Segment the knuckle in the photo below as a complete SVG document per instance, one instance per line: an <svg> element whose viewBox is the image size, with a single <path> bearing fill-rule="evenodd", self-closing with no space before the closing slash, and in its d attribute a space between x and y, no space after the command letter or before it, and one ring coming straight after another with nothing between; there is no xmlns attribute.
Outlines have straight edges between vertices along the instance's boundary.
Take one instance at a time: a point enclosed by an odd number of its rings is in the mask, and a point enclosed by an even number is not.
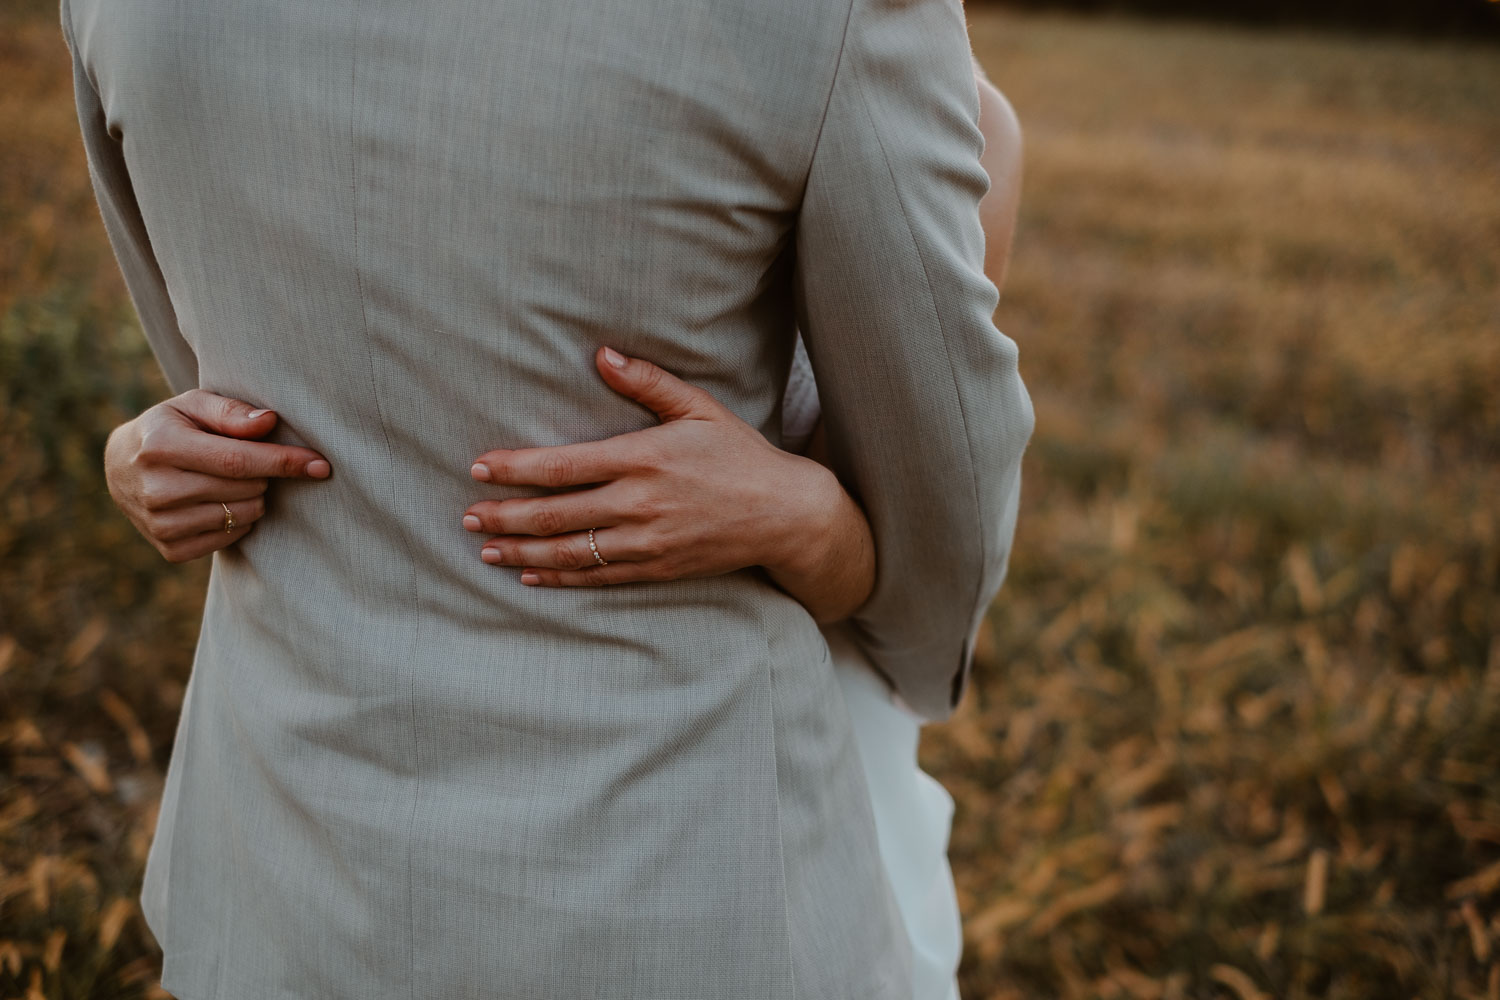
<svg viewBox="0 0 1500 1000"><path fill-rule="evenodd" d="M535 533L541 535L552 535L558 533L562 526L562 519L556 510L548 506L539 506L531 516L531 525Z"/></svg>
<svg viewBox="0 0 1500 1000"><path fill-rule="evenodd" d="M161 520L154 512L146 511L136 518L137 529L155 545L165 541Z"/></svg>
<svg viewBox="0 0 1500 1000"><path fill-rule="evenodd" d="M227 478L244 478L248 470L248 463L244 454L238 450L224 449L217 453L215 464Z"/></svg>
<svg viewBox="0 0 1500 1000"><path fill-rule="evenodd" d="M663 384L664 372L660 367L648 362L643 362L639 376L641 387L649 392L658 391Z"/></svg>
<svg viewBox="0 0 1500 1000"><path fill-rule="evenodd" d="M151 464L160 463L166 456L165 444L162 430L157 427L147 427L142 431L135 455L136 461Z"/></svg>
<svg viewBox="0 0 1500 1000"><path fill-rule="evenodd" d="M585 565L571 544L569 540L561 539L553 543L553 558L556 565L561 568L570 569L579 568Z"/></svg>
<svg viewBox="0 0 1500 1000"><path fill-rule="evenodd" d="M567 485L571 480L574 463L567 456L554 453L546 456L542 459L541 474L544 485L553 486Z"/></svg>
<svg viewBox="0 0 1500 1000"><path fill-rule="evenodd" d="M166 502L165 492L158 483L147 481L141 484L138 495L138 500L145 511L153 513L164 509Z"/></svg>
<svg viewBox="0 0 1500 1000"><path fill-rule="evenodd" d="M244 404L237 400L228 397L211 394L208 401L216 415L223 419L235 417L238 411L242 409L247 409Z"/></svg>
<svg viewBox="0 0 1500 1000"><path fill-rule="evenodd" d="M656 496L644 495L637 500L633 507L633 511L638 519L645 522L650 522L658 520L664 512L662 503Z"/></svg>
<svg viewBox="0 0 1500 1000"><path fill-rule="evenodd" d="M650 560L659 559L667 555L670 548L665 538L658 534L652 532L644 538L639 547L644 558Z"/></svg>
<svg viewBox="0 0 1500 1000"><path fill-rule="evenodd" d="M596 587L606 585L609 581L606 572L607 567L594 566L581 570L581 577L582 581L585 585Z"/></svg>
<svg viewBox="0 0 1500 1000"><path fill-rule="evenodd" d="M662 469L670 464L676 452L654 436L650 439L642 442L637 460L639 468L643 471L654 471Z"/></svg>

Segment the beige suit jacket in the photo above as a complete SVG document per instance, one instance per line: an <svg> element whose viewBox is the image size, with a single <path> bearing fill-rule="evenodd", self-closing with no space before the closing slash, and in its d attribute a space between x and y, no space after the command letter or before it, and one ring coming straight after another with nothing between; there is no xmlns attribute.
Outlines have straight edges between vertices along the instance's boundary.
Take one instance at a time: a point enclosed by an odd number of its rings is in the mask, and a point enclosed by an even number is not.
<svg viewBox="0 0 1500 1000"><path fill-rule="evenodd" d="M878 541L879 583L853 622L876 665L927 718L945 719L964 688L975 630L1005 571L1031 414L1013 343L995 329L976 204L986 188L968 43L959 0L62 0L82 130L102 214L147 335L174 391L200 386L277 410L277 440L310 445L332 461L330 481L276 483L264 518L240 544L215 554L204 617L141 899L165 953L164 986L186 1000L559 998L910 1000L908 949L880 865L864 783L823 638L807 612L754 569L711 579L563 591L531 588L483 562L459 515L472 500L513 493L473 482L467 468L484 450L600 439L654 422L599 381L590 358L601 342L654 361L711 392L774 441L798 322L816 370L835 469L866 506Z"/></svg>

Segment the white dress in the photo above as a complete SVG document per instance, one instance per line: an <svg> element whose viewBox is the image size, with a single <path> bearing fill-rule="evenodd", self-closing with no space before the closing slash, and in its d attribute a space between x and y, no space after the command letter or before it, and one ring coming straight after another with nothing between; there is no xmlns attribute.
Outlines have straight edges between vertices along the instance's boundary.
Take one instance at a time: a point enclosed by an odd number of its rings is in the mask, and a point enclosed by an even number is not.
<svg viewBox="0 0 1500 1000"><path fill-rule="evenodd" d="M870 791L880 852L912 945L914 1000L958 1000L956 973L962 946L961 923L947 851L954 804L949 792L917 765L920 718L906 707L872 666L844 625L824 626L836 675L847 704L860 757ZM810 362L799 336L783 409L783 448L801 452L807 445L820 411Z"/></svg>

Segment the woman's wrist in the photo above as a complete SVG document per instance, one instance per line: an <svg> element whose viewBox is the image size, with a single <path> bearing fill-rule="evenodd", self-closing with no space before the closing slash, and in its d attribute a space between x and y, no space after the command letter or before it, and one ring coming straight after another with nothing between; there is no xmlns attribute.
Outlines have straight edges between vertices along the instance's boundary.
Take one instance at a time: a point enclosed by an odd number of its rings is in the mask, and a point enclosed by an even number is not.
<svg viewBox="0 0 1500 1000"><path fill-rule="evenodd" d="M784 493L787 507L778 522L785 526L768 562L762 563L774 582L800 601L821 624L847 617L867 599L874 580L874 548L869 526L862 510L831 471L813 460L796 457L796 483Z"/></svg>

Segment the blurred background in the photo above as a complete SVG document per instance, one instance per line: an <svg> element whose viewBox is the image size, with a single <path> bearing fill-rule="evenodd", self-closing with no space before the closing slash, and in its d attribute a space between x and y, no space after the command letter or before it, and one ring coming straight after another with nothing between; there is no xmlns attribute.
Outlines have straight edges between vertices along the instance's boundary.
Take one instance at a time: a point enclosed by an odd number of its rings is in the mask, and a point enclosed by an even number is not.
<svg viewBox="0 0 1500 1000"><path fill-rule="evenodd" d="M987 625L970 694L952 723L926 730L922 760L958 800L951 852L967 928L961 984L965 998L1500 998L1500 44L1500 4L1486 0L1242 0L977 6L967 8L979 60L1017 108L1025 133L1025 189L1012 269L996 321L1018 344L1037 416L1011 573ZM88 186L56 4L9 0L0 9L0 793L0 997L158 997L160 959L135 900L196 636L208 563L171 567L134 533L103 488L100 455L108 430L168 394L139 331Z"/></svg>

